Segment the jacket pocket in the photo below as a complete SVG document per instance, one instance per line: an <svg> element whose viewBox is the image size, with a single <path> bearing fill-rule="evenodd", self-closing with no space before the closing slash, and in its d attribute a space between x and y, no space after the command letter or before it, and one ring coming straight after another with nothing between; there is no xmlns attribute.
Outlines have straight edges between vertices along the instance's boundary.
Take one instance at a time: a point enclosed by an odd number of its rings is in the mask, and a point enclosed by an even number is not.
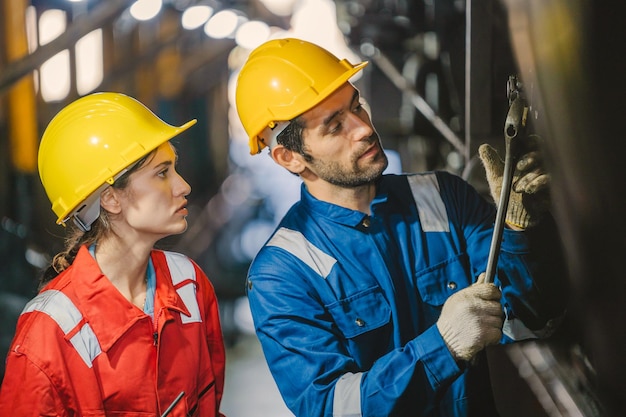
<svg viewBox="0 0 626 417"><path fill-rule="evenodd" d="M199 391L197 400L195 404L190 404L188 413L187 415L191 417L200 416L212 416L217 415L217 404L215 386L215 379Z"/></svg>
<svg viewBox="0 0 626 417"><path fill-rule="evenodd" d="M442 306L449 296L458 291L471 285L471 278L469 272L468 262L466 254L460 254L419 272L416 275L417 287L422 300L426 303L432 306Z"/></svg>
<svg viewBox="0 0 626 417"><path fill-rule="evenodd" d="M339 300L327 306L328 310L334 319L336 324L345 337L350 339L379 328L390 322L391 310L389 305L382 294L380 287L373 287L368 289L361 291L347 298Z"/></svg>

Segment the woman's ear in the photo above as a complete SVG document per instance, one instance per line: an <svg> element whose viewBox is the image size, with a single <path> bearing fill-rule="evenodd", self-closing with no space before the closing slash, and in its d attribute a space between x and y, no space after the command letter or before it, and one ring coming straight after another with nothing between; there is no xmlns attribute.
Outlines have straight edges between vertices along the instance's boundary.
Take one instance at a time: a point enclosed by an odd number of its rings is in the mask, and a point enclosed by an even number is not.
<svg viewBox="0 0 626 417"><path fill-rule="evenodd" d="M301 156L297 153L284 147L283 145L277 145L272 149L270 151L271 155L275 162L287 169L289 171L297 175L299 175L306 167L303 163Z"/></svg>
<svg viewBox="0 0 626 417"><path fill-rule="evenodd" d="M100 204L103 209L110 213L114 214L118 214L121 210L121 205L119 199L119 197L115 191L112 187L108 187L101 193L100 200Z"/></svg>

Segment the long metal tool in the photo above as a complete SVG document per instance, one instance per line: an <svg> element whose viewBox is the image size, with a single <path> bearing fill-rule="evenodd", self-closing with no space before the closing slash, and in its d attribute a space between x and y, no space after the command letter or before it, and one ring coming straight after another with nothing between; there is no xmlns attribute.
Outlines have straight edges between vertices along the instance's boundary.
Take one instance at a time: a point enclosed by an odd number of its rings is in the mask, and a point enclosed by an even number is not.
<svg viewBox="0 0 626 417"><path fill-rule="evenodd" d="M519 157L520 143L525 135L525 131L528 109L520 90L520 85L517 81L516 77L510 76L508 83L509 109L506 117L504 130L505 142L505 163L502 181L502 187L499 200L486 271L485 282L490 283L494 281L497 266L497 262L500 252L503 233L515 166Z"/></svg>

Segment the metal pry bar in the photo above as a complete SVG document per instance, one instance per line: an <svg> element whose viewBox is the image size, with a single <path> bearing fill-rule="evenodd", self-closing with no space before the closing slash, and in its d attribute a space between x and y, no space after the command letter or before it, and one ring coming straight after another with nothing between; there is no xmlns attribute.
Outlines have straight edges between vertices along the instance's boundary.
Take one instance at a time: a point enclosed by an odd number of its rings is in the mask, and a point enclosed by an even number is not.
<svg viewBox="0 0 626 417"><path fill-rule="evenodd" d="M519 145L524 136L525 131L528 108L519 90L520 85L517 81L516 77L512 76L508 80L509 110L505 122L504 132L505 140L505 163L502 181L502 188L500 194L486 271L485 283L493 283L496 272L497 262L499 256L503 233L515 166L519 157Z"/></svg>

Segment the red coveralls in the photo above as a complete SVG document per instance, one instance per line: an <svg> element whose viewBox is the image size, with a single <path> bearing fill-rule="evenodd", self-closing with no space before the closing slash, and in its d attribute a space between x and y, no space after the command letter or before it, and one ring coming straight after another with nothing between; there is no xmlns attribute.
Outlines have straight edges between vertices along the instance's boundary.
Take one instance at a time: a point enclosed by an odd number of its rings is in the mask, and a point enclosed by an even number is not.
<svg viewBox="0 0 626 417"><path fill-rule="evenodd" d="M48 284L25 308L17 324L17 330L8 356L4 381L0 390L0 416L52 416L117 417L160 416L182 391L184 395L167 417L192 416L220 416L219 407L224 386L225 354L216 299L212 285L199 267L188 258L179 254L154 250L151 255L156 274L154 320L124 298L102 273L86 247L82 247L71 266Z"/></svg>

